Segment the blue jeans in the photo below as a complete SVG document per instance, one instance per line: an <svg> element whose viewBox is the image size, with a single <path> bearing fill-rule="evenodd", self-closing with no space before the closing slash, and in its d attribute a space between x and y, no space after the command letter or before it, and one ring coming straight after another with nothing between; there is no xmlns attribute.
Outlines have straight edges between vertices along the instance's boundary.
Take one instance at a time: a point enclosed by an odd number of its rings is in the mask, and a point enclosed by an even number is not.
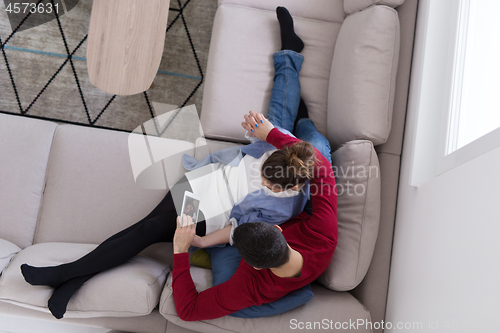
<svg viewBox="0 0 500 333"><path fill-rule="evenodd" d="M304 58L302 54L289 50L277 51L273 56L275 69L274 83L271 98L267 115L268 120L275 126L283 128L294 134L298 139L311 143L331 164L331 149L328 140L321 134L317 130L313 122L308 118L302 118L298 122L294 132L294 123L297 116L298 108L300 101L300 89L299 74Z"/></svg>

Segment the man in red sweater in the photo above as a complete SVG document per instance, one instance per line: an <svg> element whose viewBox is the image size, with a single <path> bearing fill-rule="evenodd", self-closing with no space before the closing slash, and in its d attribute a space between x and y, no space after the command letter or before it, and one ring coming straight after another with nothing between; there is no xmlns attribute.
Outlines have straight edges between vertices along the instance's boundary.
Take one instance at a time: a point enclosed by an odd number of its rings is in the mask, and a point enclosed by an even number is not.
<svg viewBox="0 0 500 333"><path fill-rule="evenodd" d="M180 228L179 221L174 238L173 295L178 315L183 320L192 321L218 318L248 307L274 301L316 280L328 267L337 244L338 233L337 218L337 196L333 171L330 162L315 148L317 163L314 170L314 177L310 182L313 211L311 216L306 211L282 225L282 233L269 224L253 223L244 224L236 228L233 240L243 259L236 272L230 280L202 292L198 293L191 278L188 251L195 234L194 224ZM265 140L279 149L285 146L300 141L294 137L284 134L276 128L260 114L252 112L245 117L246 122L242 124L245 129L250 130L261 140ZM265 243L267 239L279 248L268 249L264 246L251 246L257 242ZM267 260L273 252L277 258L274 265ZM262 252L252 253L257 249Z"/></svg>

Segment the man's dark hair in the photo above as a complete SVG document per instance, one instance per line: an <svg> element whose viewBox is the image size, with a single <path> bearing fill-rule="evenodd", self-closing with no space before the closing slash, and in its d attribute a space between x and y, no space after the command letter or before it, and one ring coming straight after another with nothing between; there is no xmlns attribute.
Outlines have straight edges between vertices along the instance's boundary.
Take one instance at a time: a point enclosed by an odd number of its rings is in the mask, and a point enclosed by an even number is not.
<svg viewBox="0 0 500 333"><path fill-rule="evenodd" d="M289 261L289 249L286 240L280 231L274 226L268 223L260 222L244 223L236 228L233 235L233 244L238 250L243 259L250 265L257 268L277 268Z"/></svg>

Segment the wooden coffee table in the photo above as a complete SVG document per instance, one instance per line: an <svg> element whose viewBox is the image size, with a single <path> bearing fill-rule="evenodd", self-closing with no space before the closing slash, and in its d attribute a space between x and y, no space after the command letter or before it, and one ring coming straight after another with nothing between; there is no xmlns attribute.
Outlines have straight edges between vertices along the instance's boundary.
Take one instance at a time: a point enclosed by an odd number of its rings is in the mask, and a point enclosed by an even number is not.
<svg viewBox="0 0 500 333"><path fill-rule="evenodd" d="M87 65L90 82L100 89L111 94L122 95L131 95L143 92L151 86L160 64L163 52L170 0L93 0L87 43Z"/></svg>

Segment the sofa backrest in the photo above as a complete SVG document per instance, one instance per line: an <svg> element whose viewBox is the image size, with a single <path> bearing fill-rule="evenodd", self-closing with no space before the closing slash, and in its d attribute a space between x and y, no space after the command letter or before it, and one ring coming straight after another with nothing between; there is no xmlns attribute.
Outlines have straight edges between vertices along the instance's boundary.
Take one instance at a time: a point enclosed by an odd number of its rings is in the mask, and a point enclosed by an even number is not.
<svg viewBox="0 0 500 333"><path fill-rule="evenodd" d="M13 115L0 114L0 238L7 240L23 248L32 244L34 236L39 212L41 199L44 188L46 170L52 141L57 124Z"/></svg>
<svg viewBox="0 0 500 333"><path fill-rule="evenodd" d="M378 146L386 141L391 130L395 85L399 56L399 21L397 13L391 6L400 5L404 0L345 0L277 1L220 0L214 23L203 98L201 121L205 135L209 138L239 142L248 142L244 137L244 132L239 125L244 114L251 110L266 114L271 94L274 71L272 54L281 48L279 26L275 12L277 5L285 5L294 18L294 25L298 35L304 40L305 47L302 53L305 58L300 75L301 95L308 107L310 119L314 122L319 132L326 136L334 149L343 143L357 139L368 139ZM224 120L216 116L225 113Z"/></svg>
<svg viewBox="0 0 500 333"><path fill-rule="evenodd" d="M70 125L59 125L56 130L47 171L46 184L37 228L33 243L52 242L70 242L98 244L115 233L144 218L165 196L167 189L146 189L136 184L131 164L129 150L129 136L137 134ZM176 164L176 169L183 169L179 159Z"/></svg>
<svg viewBox="0 0 500 333"><path fill-rule="evenodd" d="M314 0L310 1L296 0L254 0L250 1L246 0L218 0L218 5L228 5L239 6L274 12L278 6L285 6L294 16L307 19L320 20L334 22L342 22L346 14L343 12L344 0Z"/></svg>
<svg viewBox="0 0 500 333"><path fill-rule="evenodd" d="M244 131L240 125L243 115L250 110L266 114L271 94L274 72L272 55L281 48L279 23L276 18L275 7L284 3L277 1L245 1L249 6L240 5L244 1L230 0L222 0L216 13L213 29L205 81L201 117L201 123L205 134L208 138L249 143L244 137ZM302 53L305 58L300 75L302 90L301 94L308 107L310 117L316 125L320 133L326 134L328 91L330 72L336 39L344 19L343 0L287 1L285 4L294 18L294 25L298 35L304 40L305 47ZM295 13L308 15L304 18Z"/></svg>
<svg viewBox="0 0 500 333"><path fill-rule="evenodd" d="M176 182L183 174L182 155L194 155L194 143L116 131L112 131L80 126L66 125L19 116L0 113L0 230L0 238L25 248L33 244L48 242L68 242L98 244L115 233L144 218L164 197L170 185ZM147 254L171 264L171 249L164 245L150 248ZM156 172L160 163L162 174L167 177L168 183L158 178Z"/></svg>
<svg viewBox="0 0 500 333"><path fill-rule="evenodd" d="M347 16L343 23L336 42L330 75L327 116L327 137L334 149L344 143L352 140L365 139L370 140L376 145L386 142L389 136L391 128L397 72L399 57L400 35L400 25L398 15L395 9L385 6L372 6L356 12Z"/></svg>
<svg viewBox="0 0 500 333"><path fill-rule="evenodd" d="M375 5L384 5L389 6L394 8L403 4L405 0L344 0L344 10L346 14L351 14L357 11L360 11L370 6Z"/></svg>

